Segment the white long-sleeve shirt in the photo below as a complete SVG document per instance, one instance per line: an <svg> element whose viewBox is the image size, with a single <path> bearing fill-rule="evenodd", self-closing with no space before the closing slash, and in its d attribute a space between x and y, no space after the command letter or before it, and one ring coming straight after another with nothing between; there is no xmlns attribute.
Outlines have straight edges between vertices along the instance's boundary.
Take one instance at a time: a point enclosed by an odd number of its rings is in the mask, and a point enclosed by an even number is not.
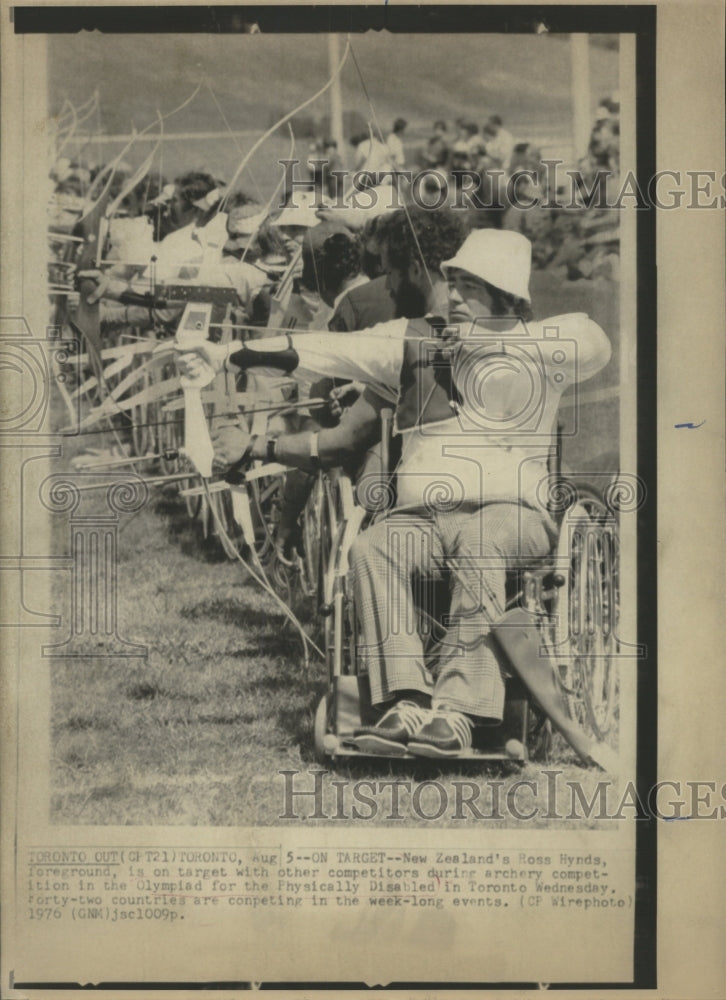
<svg viewBox="0 0 726 1000"><path fill-rule="evenodd" d="M475 328L451 346L453 379L461 399L449 418L432 423L419 423L406 430L397 475L398 507L422 507L437 489L453 501L474 502L514 501L545 509L547 461L557 409L564 390L597 374L611 358L611 344L602 329L584 314L568 314L529 324L519 323L507 332ZM333 376L371 383L386 398L397 401L404 355L407 319L387 322L343 338L333 334L310 332L292 336L292 345L300 360L294 375L304 377ZM289 345L286 336L259 342L259 350L283 349ZM422 413L428 401L421 399Z"/></svg>

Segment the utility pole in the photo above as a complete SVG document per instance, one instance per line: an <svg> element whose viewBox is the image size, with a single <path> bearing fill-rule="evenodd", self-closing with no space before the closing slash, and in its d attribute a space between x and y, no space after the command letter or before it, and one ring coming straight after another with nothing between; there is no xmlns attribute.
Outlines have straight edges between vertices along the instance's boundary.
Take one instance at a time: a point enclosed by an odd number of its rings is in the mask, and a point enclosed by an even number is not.
<svg viewBox="0 0 726 1000"><path fill-rule="evenodd" d="M343 124L343 112L340 73L334 78L330 91L330 116L331 128L330 137L337 142L339 153L345 162L345 154ZM339 36L331 32L328 36L329 74L333 74L340 63Z"/></svg>
<svg viewBox="0 0 726 1000"><path fill-rule="evenodd" d="M573 122L573 141L575 158L578 160L586 154L591 130L591 106L590 83L589 48L589 35L582 33L574 33L570 35L571 57L571 75Z"/></svg>

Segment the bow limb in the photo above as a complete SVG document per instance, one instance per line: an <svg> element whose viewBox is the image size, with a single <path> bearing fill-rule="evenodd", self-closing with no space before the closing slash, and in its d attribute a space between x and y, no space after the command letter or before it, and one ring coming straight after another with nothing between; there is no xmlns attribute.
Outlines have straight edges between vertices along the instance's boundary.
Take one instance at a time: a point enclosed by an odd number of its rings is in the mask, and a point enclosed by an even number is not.
<svg viewBox="0 0 726 1000"><path fill-rule="evenodd" d="M61 108L56 118L56 125L59 131L61 131L66 127L65 123L61 124L63 121L65 115L68 114L71 123L72 123L76 114L73 104L68 97L65 97L61 106Z"/></svg>
<svg viewBox="0 0 726 1000"><path fill-rule="evenodd" d="M91 368L95 377L101 398L105 400L112 396L106 379L101 352L102 345L101 332L101 310L100 301L89 303L88 298L96 291L96 283L92 278L85 278L78 284L79 298L75 316L71 323L75 332L80 335L87 350ZM92 207L76 224L73 233L84 240L76 265L77 272L96 268L101 260L106 231L115 207L109 203L111 182L115 172L116 159L110 169L108 182ZM129 192L121 190L120 200ZM139 181L133 177L134 185Z"/></svg>
<svg viewBox="0 0 726 1000"><path fill-rule="evenodd" d="M120 206L123 201L143 179L151 168L152 163L161 145L164 136L160 136L151 152L148 156L125 183L117 196L107 207L105 213L105 217L109 222Z"/></svg>
<svg viewBox="0 0 726 1000"><path fill-rule="evenodd" d="M97 88L88 100L77 109L77 123L79 126L87 121L88 118L98 109L99 97L99 92Z"/></svg>
<svg viewBox="0 0 726 1000"><path fill-rule="evenodd" d="M100 302L89 303L88 299L96 289L95 280L87 278L78 284L79 298L73 323L73 327L81 336L88 352L90 364L99 386L105 390L104 395L108 395L108 388L105 381L100 353L101 349ZM96 266L100 242L102 216L110 194L107 189L90 211L77 222L73 234L82 238L84 242L76 262L76 271L82 271Z"/></svg>
<svg viewBox="0 0 726 1000"><path fill-rule="evenodd" d="M90 203L80 221L88 215L92 213L98 203L108 191L111 185L116 168L123 158L137 141L156 125L161 123L182 110L195 98L202 86L201 80L190 96L178 106L162 116L158 116L138 133L133 129L131 137L111 163L99 176L109 173L103 189L96 202Z"/></svg>
<svg viewBox="0 0 726 1000"><path fill-rule="evenodd" d="M81 125L85 123L97 108L99 95L96 89L90 99L77 108L66 98L57 122L59 146L55 154L57 160L67 145L76 135ZM61 121L65 112L66 104L70 108L71 121L69 125L61 127Z"/></svg>
<svg viewBox="0 0 726 1000"><path fill-rule="evenodd" d="M283 174L264 207L262 218L256 227L248 243L243 252L240 263L244 263L250 249L262 226L266 221L274 201L278 194L285 180L285 175ZM293 159L295 147L295 136L291 125L288 121L288 127L291 141L288 159Z"/></svg>
<svg viewBox="0 0 726 1000"><path fill-rule="evenodd" d="M194 466L198 474L204 479L211 479L214 450L212 445L201 395L201 389L197 384L192 385L182 378L181 383L184 396L184 453Z"/></svg>
<svg viewBox="0 0 726 1000"><path fill-rule="evenodd" d="M66 132L61 136L61 129L59 124L57 140L58 144L55 153L56 162L61 156L62 152L75 135L78 125L78 118L77 111L72 103L66 98L66 102L70 108L71 120ZM58 119L59 123L63 113L63 109Z"/></svg>
<svg viewBox="0 0 726 1000"><path fill-rule="evenodd" d="M77 224L82 224L87 218L101 218L96 209L103 203L104 210L108 200L108 196L118 167L126 153L131 147L138 137L136 132L134 131L130 140L113 160L102 169L91 187L87 196L85 209ZM96 184L100 184L103 180L100 194L96 194ZM95 196L95 201L91 199Z"/></svg>
<svg viewBox="0 0 726 1000"><path fill-rule="evenodd" d="M218 99L209 79L207 77L205 81L207 88L221 119L231 138L235 146L240 157L244 155L241 145L230 124ZM255 177L252 173L250 177L261 201L263 198Z"/></svg>
<svg viewBox="0 0 726 1000"><path fill-rule="evenodd" d="M210 511L226 550L244 564L249 574L278 605L300 635L307 665L310 647L324 658L323 654L307 635L296 616L274 590L269 581L255 548L255 535L249 495L246 484L229 484L234 517L242 532L250 552L250 562L245 562L235 549L219 511L212 500L209 483L212 473L213 448L201 397L201 389L215 378L211 367L207 373L193 380L183 377L180 381L184 396L184 452L202 479L201 487ZM187 348L207 339L211 317L211 306L188 304L176 334L176 344ZM202 308L206 314L204 320L198 315Z"/></svg>
<svg viewBox="0 0 726 1000"><path fill-rule="evenodd" d="M228 186L225 197L221 201L217 210L221 210L228 199L236 182L253 156L269 137L280 127L285 124L302 110L321 96L331 87L342 70L351 49L350 37L348 38L345 50L339 64L331 75L328 81L317 91L277 121L254 143L237 168Z"/></svg>

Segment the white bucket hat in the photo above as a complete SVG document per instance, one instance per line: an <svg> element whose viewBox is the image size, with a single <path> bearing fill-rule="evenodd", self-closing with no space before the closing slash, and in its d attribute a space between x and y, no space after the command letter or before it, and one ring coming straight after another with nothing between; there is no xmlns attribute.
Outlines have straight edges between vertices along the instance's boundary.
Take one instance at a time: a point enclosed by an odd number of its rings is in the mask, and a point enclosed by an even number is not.
<svg viewBox="0 0 726 1000"><path fill-rule="evenodd" d="M265 210L255 212L254 214L245 215L237 209L233 208L228 211L228 217L234 215L231 223L228 222L228 231L231 236L236 237L251 236L257 233L267 218L267 214ZM256 209L260 206L254 206Z"/></svg>
<svg viewBox="0 0 726 1000"><path fill-rule="evenodd" d="M500 289L526 301L530 301L529 285L532 247L531 242L521 234L511 231L491 229L481 229L470 233L457 253L452 259L442 262L442 269L457 268L466 271Z"/></svg>

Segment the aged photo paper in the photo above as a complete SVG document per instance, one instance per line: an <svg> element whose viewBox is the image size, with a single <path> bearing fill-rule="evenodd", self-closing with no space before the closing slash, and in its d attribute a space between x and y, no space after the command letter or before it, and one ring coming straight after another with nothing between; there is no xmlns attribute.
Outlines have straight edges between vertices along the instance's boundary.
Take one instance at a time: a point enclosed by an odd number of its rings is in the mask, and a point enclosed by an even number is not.
<svg viewBox="0 0 726 1000"><path fill-rule="evenodd" d="M725 778L722 741L724 252L724 9L716 2L650 4L169 6L2 5L0 380L2 743L1 997L234 995L252 989L306 998L330 993L422 997L550 992L694 998L723 996ZM374 437L355 436L355 414L373 413Z"/></svg>

